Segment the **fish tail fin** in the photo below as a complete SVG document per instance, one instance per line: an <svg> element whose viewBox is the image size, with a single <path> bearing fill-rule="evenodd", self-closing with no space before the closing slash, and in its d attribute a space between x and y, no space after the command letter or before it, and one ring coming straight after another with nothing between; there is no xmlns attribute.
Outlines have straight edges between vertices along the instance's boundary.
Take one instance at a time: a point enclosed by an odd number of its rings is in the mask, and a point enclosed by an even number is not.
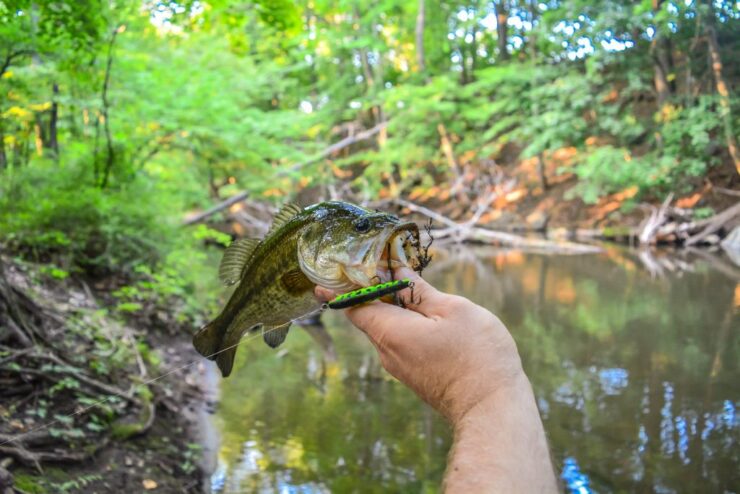
<svg viewBox="0 0 740 494"><path fill-rule="evenodd" d="M216 362L221 372L223 377L228 377L232 370L238 342L241 338L241 332L237 331L229 331L230 322L220 317L218 317L211 322L200 329L193 337L193 345L198 352L205 357Z"/></svg>
<svg viewBox="0 0 740 494"><path fill-rule="evenodd" d="M194 336L192 342L196 350L203 356L211 360L215 360L223 339L225 335L228 325L223 323L220 317L218 317L198 330Z"/></svg>
<svg viewBox="0 0 740 494"><path fill-rule="evenodd" d="M236 346L227 347L227 346L225 350L219 353L216 357L216 362L224 378L229 376L232 370L236 352L237 348Z"/></svg>

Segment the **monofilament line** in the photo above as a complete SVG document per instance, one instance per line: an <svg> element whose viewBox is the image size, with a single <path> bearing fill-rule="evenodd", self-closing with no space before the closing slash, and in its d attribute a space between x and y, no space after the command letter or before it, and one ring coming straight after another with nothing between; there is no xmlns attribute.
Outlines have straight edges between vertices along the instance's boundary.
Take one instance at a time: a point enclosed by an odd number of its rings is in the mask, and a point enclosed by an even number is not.
<svg viewBox="0 0 740 494"><path fill-rule="evenodd" d="M265 334L293 323L299 320L324 311L325 305L321 307L304 314L285 323L253 335L246 335L249 337L243 337L236 343L220 350L212 354L199 358L156 377L139 384L135 384L132 388L137 388L141 386L147 386L164 378L188 368L202 361L203 358L210 359L223 352L238 346L242 343L259 337ZM0 442L1 446L14 442L32 433L40 431L65 420L82 414L93 408L109 401L118 396L112 395L95 402L77 411L54 420L37 427L21 433L10 439Z"/></svg>

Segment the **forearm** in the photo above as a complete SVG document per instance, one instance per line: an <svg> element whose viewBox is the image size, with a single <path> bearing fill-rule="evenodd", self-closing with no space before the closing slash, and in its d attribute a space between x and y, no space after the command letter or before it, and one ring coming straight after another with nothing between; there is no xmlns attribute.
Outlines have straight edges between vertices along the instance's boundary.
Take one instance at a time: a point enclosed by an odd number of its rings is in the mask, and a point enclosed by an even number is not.
<svg viewBox="0 0 740 494"><path fill-rule="evenodd" d="M454 424L454 443L451 451L444 483L444 491L450 493L504 492L508 493L527 492L536 492L540 493L557 492L557 486L542 423L529 381L524 375L515 383L498 391L474 407Z"/></svg>

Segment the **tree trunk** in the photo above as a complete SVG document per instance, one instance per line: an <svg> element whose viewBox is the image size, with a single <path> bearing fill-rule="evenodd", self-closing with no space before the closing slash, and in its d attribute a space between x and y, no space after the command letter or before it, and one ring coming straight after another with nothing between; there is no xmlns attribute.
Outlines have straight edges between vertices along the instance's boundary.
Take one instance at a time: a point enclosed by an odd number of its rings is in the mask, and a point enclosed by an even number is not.
<svg viewBox="0 0 740 494"><path fill-rule="evenodd" d="M475 82L475 74L477 62L477 10L473 10L473 15L474 21L472 29L472 41L470 45L470 55L471 61L470 65L469 82Z"/></svg>
<svg viewBox="0 0 740 494"><path fill-rule="evenodd" d="M7 168L7 156L5 151L4 138L4 123L2 119L0 119L0 170Z"/></svg>
<svg viewBox="0 0 740 494"><path fill-rule="evenodd" d="M653 41L651 47L653 58L654 78L654 82L657 98L657 104L660 109L671 96L671 86L668 77L668 69L664 64L665 58L660 55L662 42L658 38L658 34Z"/></svg>
<svg viewBox="0 0 740 494"><path fill-rule="evenodd" d="M507 5L505 0L501 0L494 2L494 6L497 22L497 45L499 53L499 60L504 61L510 58L507 48L508 40L508 28L507 30L508 12Z"/></svg>
<svg viewBox="0 0 740 494"><path fill-rule="evenodd" d="M108 90L110 83L110 79L113 60L113 49L117 34L123 31L123 27L119 26L112 33L108 48L106 68L101 94L102 107L100 116L103 120L104 133L106 138L107 152L106 162L101 181L99 186L103 189L107 187L110 175L115 159L114 148L110 128Z"/></svg>
<svg viewBox="0 0 740 494"><path fill-rule="evenodd" d="M55 159L58 159L59 153L57 130L58 114L58 104L56 100L59 94L59 89L58 85L55 81L53 84L53 99L50 116L49 127L49 147L52 151Z"/></svg>
<svg viewBox="0 0 740 494"><path fill-rule="evenodd" d="M529 3L530 13L532 21L532 29L529 40L531 60L533 66L536 70L537 62L537 38L535 28L535 24L538 17L537 4L534 0ZM544 191L547 191L549 186L547 179L544 154L541 150L537 155L537 171L540 183ZM539 118L539 107L538 102L534 101L533 104L533 116L535 119ZM536 79L537 73L535 69L535 84L537 83Z"/></svg>
<svg viewBox="0 0 740 494"><path fill-rule="evenodd" d="M547 179L546 169L545 166L544 155L541 151L537 156L537 170L540 183L544 191L548 191L549 185Z"/></svg>
<svg viewBox="0 0 740 494"><path fill-rule="evenodd" d="M426 70L425 64L424 41L425 11L425 0L419 0L415 34L416 40L416 50L418 69L422 73Z"/></svg>
<svg viewBox="0 0 740 494"><path fill-rule="evenodd" d="M672 57L670 53L670 44L660 32L659 26L655 27L655 35L651 43L650 52L653 60L654 78L654 82L657 98L658 108L661 108L670 97L672 93L672 88L675 88L675 83L670 81L669 75L672 70ZM653 0L653 12L657 13L665 0Z"/></svg>
<svg viewBox="0 0 740 494"><path fill-rule="evenodd" d="M717 93L719 94L720 110L723 121L727 148L737 173L740 174L740 157L738 153L737 145L732 126L732 118L730 105L728 88L723 76L723 68L715 25L714 13L712 10L711 2L707 2L710 10L708 18L705 24L705 30L707 37L709 55L711 60Z"/></svg>
<svg viewBox="0 0 740 494"><path fill-rule="evenodd" d="M48 142L43 121L40 113L36 113L34 117L35 119L34 131L35 137L35 145L37 154L40 158L44 155L44 151L48 146Z"/></svg>

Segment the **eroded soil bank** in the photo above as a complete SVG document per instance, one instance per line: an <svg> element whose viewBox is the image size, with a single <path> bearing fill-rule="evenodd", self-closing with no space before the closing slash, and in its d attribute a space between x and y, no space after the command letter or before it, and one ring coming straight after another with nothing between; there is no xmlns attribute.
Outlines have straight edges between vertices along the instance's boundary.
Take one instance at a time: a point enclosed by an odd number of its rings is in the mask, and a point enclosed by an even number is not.
<svg viewBox="0 0 740 494"><path fill-rule="evenodd" d="M201 388L204 366L190 344L190 324L172 321L163 310L147 317L128 318L111 309L110 296L115 280L54 279L37 266L0 256L0 403L0 493L93 493L128 492L189 493L204 492L208 465L202 461L212 453L203 449L213 442L204 419L214 404Z"/></svg>

